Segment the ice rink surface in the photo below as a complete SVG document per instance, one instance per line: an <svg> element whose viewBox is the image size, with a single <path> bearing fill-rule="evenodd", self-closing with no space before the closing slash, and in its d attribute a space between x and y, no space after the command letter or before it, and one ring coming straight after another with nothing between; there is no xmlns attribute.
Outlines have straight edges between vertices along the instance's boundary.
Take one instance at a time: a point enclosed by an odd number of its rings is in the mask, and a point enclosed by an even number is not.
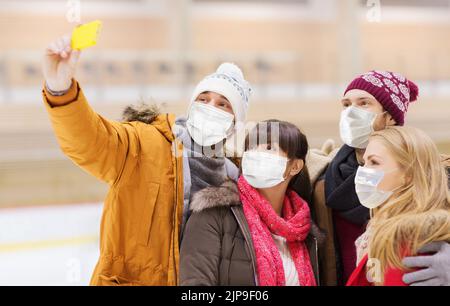
<svg viewBox="0 0 450 306"><path fill-rule="evenodd" d="M48 206L17 208L0 208L0 285L56 285L60 286L75 285L88 285L99 254L99 244L98 239L102 207L102 203L93 203L89 204Z"/></svg>

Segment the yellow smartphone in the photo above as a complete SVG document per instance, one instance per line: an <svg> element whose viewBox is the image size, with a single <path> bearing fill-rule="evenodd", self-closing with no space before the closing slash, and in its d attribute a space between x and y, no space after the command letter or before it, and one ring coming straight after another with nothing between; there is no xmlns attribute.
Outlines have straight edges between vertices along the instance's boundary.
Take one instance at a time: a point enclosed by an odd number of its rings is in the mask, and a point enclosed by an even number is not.
<svg viewBox="0 0 450 306"><path fill-rule="evenodd" d="M80 50L96 45L97 41L100 31L102 23L98 20L92 22L80 25L75 28L72 34L71 43L71 48L75 50Z"/></svg>

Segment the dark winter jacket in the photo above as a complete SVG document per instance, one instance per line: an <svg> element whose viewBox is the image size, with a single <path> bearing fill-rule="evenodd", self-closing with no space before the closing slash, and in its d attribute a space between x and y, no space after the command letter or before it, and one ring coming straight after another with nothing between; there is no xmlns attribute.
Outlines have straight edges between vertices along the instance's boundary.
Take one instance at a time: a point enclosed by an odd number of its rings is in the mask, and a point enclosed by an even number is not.
<svg viewBox="0 0 450 306"><path fill-rule="evenodd" d="M190 285L199 286L217 285L222 286L252 286L257 285L256 272L256 259L250 231L243 210L236 183L228 180L221 187L208 187L196 193L191 204L192 214L187 223L182 239L180 254L180 284L186 286ZM323 238L314 224L307 242L314 271L317 279L318 263L318 243Z"/></svg>

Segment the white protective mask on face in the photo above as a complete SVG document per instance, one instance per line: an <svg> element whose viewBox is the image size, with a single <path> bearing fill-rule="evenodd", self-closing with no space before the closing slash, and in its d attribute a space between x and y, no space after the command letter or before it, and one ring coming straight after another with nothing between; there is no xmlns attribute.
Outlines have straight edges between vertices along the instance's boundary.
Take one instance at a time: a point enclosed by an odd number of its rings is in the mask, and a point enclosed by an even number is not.
<svg viewBox="0 0 450 306"><path fill-rule="evenodd" d="M243 176L252 187L257 188L268 188L273 187L285 181L284 174L286 170L288 159L278 155L260 151L247 151L243 153L242 168Z"/></svg>
<svg viewBox="0 0 450 306"><path fill-rule="evenodd" d="M369 137L374 131L373 124L377 116L380 115L354 106L351 106L342 111L340 121L340 135L343 142L347 145L353 148L357 148L362 149L366 148L368 144Z"/></svg>
<svg viewBox="0 0 450 306"><path fill-rule="evenodd" d="M385 172L381 170L378 170L365 167L359 167L356 174L355 181L355 189L360 202L364 206L369 209L373 209L378 207L387 201L392 195L394 191L386 191L378 190L378 186L384 178L385 174L393 172L398 169L394 169L388 172Z"/></svg>
<svg viewBox="0 0 450 306"><path fill-rule="evenodd" d="M213 106L198 102L193 102L190 108L187 121L186 123L189 134L196 143L202 146L211 146L219 143L231 135L234 120L234 116Z"/></svg>

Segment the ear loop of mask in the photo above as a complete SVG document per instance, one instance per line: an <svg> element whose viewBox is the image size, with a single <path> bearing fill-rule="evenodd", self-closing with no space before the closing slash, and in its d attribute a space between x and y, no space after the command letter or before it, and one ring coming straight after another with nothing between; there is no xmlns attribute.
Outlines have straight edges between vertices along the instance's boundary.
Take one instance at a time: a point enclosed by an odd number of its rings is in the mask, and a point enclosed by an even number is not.
<svg viewBox="0 0 450 306"><path fill-rule="evenodd" d="M388 113L388 111L384 111L384 112L376 114L371 123L372 130L374 131L374 124L378 116L383 115L387 113Z"/></svg>
<svg viewBox="0 0 450 306"><path fill-rule="evenodd" d="M395 189L391 191L392 193L392 194L391 198L395 193L396 192L400 190L400 191L403 189L401 188L406 186L397 186L399 187L393 188ZM372 219L374 215L374 211L375 209L379 209L381 208L377 208L373 209L369 209L370 220L371 219ZM391 170L387 172L383 172L386 174L392 173L392 172L400 170L400 168L398 167L396 168ZM408 170L412 167L413 163L412 163L405 168L405 173Z"/></svg>

